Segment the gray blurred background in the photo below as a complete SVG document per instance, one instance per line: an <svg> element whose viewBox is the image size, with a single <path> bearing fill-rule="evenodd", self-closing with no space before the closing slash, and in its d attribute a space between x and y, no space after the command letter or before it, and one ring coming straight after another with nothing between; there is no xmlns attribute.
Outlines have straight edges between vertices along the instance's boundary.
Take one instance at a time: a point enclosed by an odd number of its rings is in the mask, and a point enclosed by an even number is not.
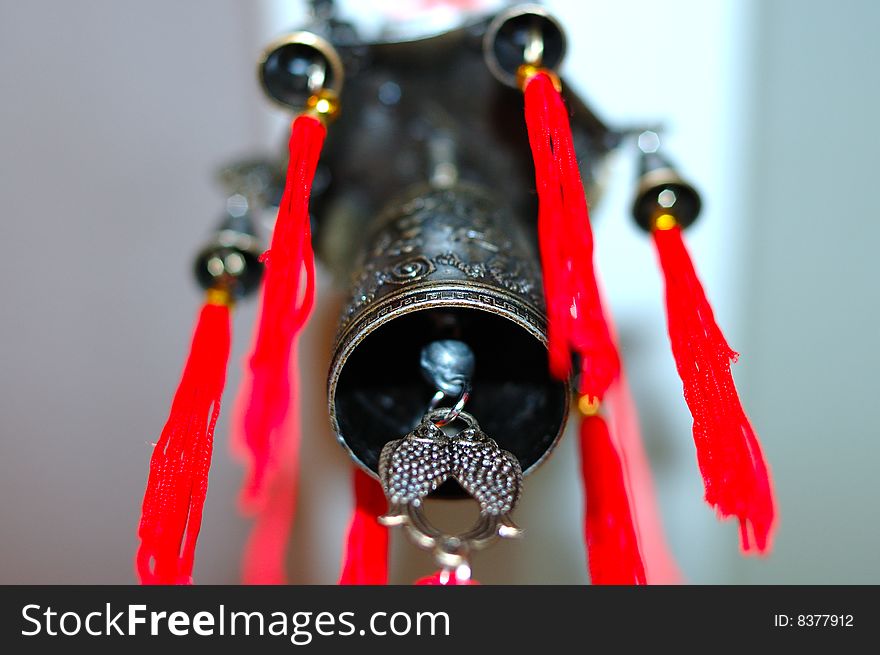
<svg viewBox="0 0 880 655"><path fill-rule="evenodd" d="M661 289L651 249L628 217L633 162L625 154L609 166L607 190L596 216L598 261L624 342L624 355L638 403L669 542L687 581L697 583L878 583L880 423L875 408L880 366L877 246L880 241L876 188L880 86L878 80L880 4L869 0L619 0L614 2L549 2L568 28L572 46L564 73L606 120L621 126L639 121L664 122L669 152L704 193L707 212L688 240L721 324L742 359L735 377L773 469L781 516L773 555L763 560L739 556L736 525L717 522L703 500L687 416L665 335ZM263 100L254 76L256 56L268 38L296 24L304 8L294 0L0 1L0 201L2 224L0 351L0 583L132 583L135 534L152 442L160 432L178 378L201 294L191 279L191 257L220 216L225 197L213 177L218 165L281 147L286 118ZM304 424L301 491L289 561L293 583L334 583L350 506L349 463L329 433L324 405L325 371L340 296L323 275L319 303L302 345ZM528 482L516 520L529 532L525 541L500 545L475 559L475 576L483 582L580 583L588 581L581 541L581 499L572 438ZM234 504L242 471L229 454L226 425L254 318L253 302L243 303L235 318L235 344L195 570L197 583L235 583L247 527ZM430 561L395 535L392 581L405 583L431 571ZM420 3L376 1L348 9L374 23L385 12Z"/></svg>

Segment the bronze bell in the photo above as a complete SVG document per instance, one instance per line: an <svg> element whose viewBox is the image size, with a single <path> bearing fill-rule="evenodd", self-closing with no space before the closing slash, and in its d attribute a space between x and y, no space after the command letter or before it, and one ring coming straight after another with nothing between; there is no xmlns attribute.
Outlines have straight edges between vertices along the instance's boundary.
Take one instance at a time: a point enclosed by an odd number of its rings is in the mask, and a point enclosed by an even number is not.
<svg viewBox="0 0 880 655"><path fill-rule="evenodd" d="M449 189L421 188L393 203L382 213L367 241L350 301L344 311L334 349L328 387L331 422L341 442L358 462L375 472L380 451L387 442L408 432L421 420L436 389L420 373L420 355L427 344L451 339L468 345L476 362L468 409L502 448L515 454L525 472L539 463L551 450L562 433L568 410L568 387L549 375L540 270L535 249L502 201L478 186L461 184Z"/></svg>

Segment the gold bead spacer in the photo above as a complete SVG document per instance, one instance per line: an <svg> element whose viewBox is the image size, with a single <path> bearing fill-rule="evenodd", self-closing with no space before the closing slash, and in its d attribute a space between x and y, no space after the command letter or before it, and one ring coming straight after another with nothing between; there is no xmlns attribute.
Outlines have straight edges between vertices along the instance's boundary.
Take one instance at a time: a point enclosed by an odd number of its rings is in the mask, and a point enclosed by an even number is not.
<svg viewBox="0 0 880 655"><path fill-rule="evenodd" d="M312 116L322 122L325 127L337 117L340 111L340 105L338 95L333 91L328 89L324 89L313 95L308 99L306 108L303 114Z"/></svg>
<svg viewBox="0 0 880 655"><path fill-rule="evenodd" d="M583 395L578 398L577 405L579 411L583 416L588 417L597 415L599 413L601 402L598 397L586 395Z"/></svg>
<svg viewBox="0 0 880 655"><path fill-rule="evenodd" d="M663 231L672 229L678 226L678 222L674 215L667 213L662 213L655 217L652 222L652 229L655 230Z"/></svg>
<svg viewBox="0 0 880 655"><path fill-rule="evenodd" d="M206 304L231 307L234 305L234 299L228 289L221 287L217 287L206 290Z"/></svg>
<svg viewBox="0 0 880 655"><path fill-rule="evenodd" d="M561 81L556 73L549 69L527 63L518 67L516 77L519 88L524 91L529 82L537 75L542 73L547 75L551 80L555 89L561 93L562 89Z"/></svg>

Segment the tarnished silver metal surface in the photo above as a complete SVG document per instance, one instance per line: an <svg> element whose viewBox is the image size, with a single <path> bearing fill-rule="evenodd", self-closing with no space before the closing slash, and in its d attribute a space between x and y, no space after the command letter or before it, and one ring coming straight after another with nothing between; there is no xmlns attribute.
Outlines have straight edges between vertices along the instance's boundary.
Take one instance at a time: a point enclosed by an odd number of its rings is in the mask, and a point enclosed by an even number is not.
<svg viewBox="0 0 880 655"><path fill-rule="evenodd" d="M405 434L417 425L439 386L424 377L421 364L424 349L436 341L456 340L472 352L475 364L467 408L481 417L485 429L528 470L542 460L560 437L568 411L566 384L549 376L541 279L537 255L519 223L511 218L503 201L472 185L459 185L451 189L419 188L387 208L364 243L360 267L337 335L328 382L328 397L332 423L339 439L359 463L376 473L380 449L395 435Z"/></svg>
<svg viewBox="0 0 880 655"><path fill-rule="evenodd" d="M517 457L500 448L496 442L484 433L472 415L462 412L459 417L467 426L451 436L435 424L449 410L443 407L426 414L417 428L401 439L389 442L382 450L379 463L379 478L389 502L389 511L379 520L386 526L404 526L412 541L421 548L432 551L438 564L443 568L456 569L468 565L468 553L487 547L499 537L518 537L522 532L509 517L521 495L522 473ZM476 524L467 532L456 535L445 534L429 523L423 512L424 499L451 478L480 505L480 514Z"/></svg>
<svg viewBox="0 0 880 655"><path fill-rule="evenodd" d="M460 394L469 383L473 375L475 367L475 360L473 352L464 342L453 339L441 339L429 343L422 349L420 360L422 372L426 379L445 394L454 396Z"/></svg>
<svg viewBox="0 0 880 655"><path fill-rule="evenodd" d="M430 401L429 410L435 410L449 396L457 398L447 415L435 424L441 427L454 421L464 408L470 396L475 365L474 353L466 343L453 339L443 339L428 343L422 350L420 360L423 375L427 381L438 389Z"/></svg>
<svg viewBox="0 0 880 655"><path fill-rule="evenodd" d="M484 38L491 16L476 23L426 38L393 42L362 42L347 31L326 35L346 62L346 87L341 96L341 113L328 133L312 194L313 227L316 253L344 283L353 271L358 253L381 211L405 190L421 184L448 189L462 183L483 186L502 196L509 209L508 222L532 227L538 211L535 180L523 109L523 93L498 82L484 59ZM570 113L572 132L585 184L590 188L591 206L595 206L602 164L607 154L620 143L620 135L602 122L567 84L563 90Z"/></svg>
<svg viewBox="0 0 880 655"><path fill-rule="evenodd" d="M472 185L462 185L454 189L417 188L411 197L400 203L391 203L378 219L365 253L361 253L362 266L355 276L351 299L341 318L340 333L344 333L369 305L415 283L464 281L480 283L508 292L510 309L517 310L517 305L526 305L537 317L534 328L542 327L544 305L540 269L534 249L527 244L522 228L509 215L505 216L503 205L488 192Z"/></svg>

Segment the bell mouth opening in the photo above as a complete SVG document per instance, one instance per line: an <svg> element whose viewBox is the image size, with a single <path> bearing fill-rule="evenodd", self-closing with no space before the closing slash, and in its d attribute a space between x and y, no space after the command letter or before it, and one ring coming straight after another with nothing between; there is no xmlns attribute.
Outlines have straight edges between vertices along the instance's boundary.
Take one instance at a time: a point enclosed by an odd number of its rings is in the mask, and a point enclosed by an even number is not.
<svg viewBox="0 0 880 655"><path fill-rule="evenodd" d="M369 333L357 339L346 339L332 365L329 388L331 417L339 439L357 462L375 474L378 468L378 458L384 444L405 436L421 421L436 390L423 376L420 366L420 354L425 345L435 340L454 339L465 342L474 353L476 362L471 391L465 410L475 417L483 431L503 449L516 455L525 474L544 459L556 444L565 425L569 403L567 384L554 379L549 372L547 351L541 335L529 323L481 309L445 305L441 308L418 309L372 326ZM447 482L438 491L440 496L456 496L462 492L458 484Z"/></svg>
<svg viewBox="0 0 880 655"><path fill-rule="evenodd" d="M258 68L258 78L268 98L284 108L300 110L304 108L308 100L318 89L309 87L313 80L314 67L320 68L321 72L320 88L333 91L337 94L341 92L344 75L343 65L335 48L325 39L311 32L299 31L280 37L270 44L263 53Z"/></svg>

